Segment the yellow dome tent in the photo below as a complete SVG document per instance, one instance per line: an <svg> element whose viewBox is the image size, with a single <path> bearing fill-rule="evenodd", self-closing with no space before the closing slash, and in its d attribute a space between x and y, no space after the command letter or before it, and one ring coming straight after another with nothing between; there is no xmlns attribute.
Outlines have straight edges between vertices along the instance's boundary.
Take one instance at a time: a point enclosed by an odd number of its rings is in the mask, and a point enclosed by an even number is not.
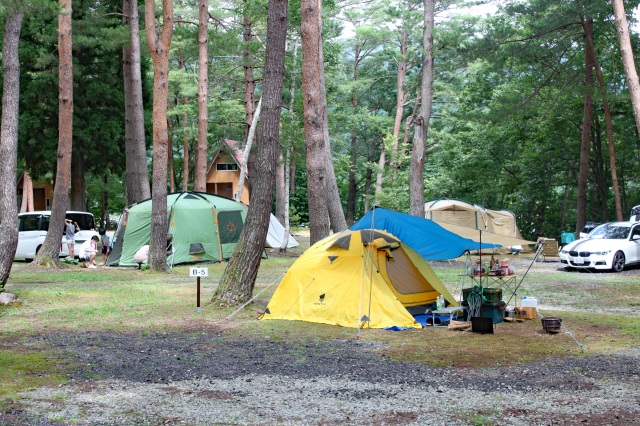
<svg viewBox="0 0 640 426"><path fill-rule="evenodd" d="M321 240L305 251L288 270L260 319L275 319L298 320L350 327L383 328L395 327L406 328L421 328L405 307L433 304L438 296L443 295L452 306L457 306L457 302L431 268L421 256L393 235L379 230L347 230Z"/></svg>

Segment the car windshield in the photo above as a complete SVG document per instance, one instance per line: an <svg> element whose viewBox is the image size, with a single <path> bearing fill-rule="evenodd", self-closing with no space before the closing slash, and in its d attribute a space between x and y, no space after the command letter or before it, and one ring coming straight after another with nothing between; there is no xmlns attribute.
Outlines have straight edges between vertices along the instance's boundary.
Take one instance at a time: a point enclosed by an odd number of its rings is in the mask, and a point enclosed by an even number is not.
<svg viewBox="0 0 640 426"><path fill-rule="evenodd" d="M630 226L619 226L608 224L600 227L594 230L589 236L590 239L625 239L629 236Z"/></svg>

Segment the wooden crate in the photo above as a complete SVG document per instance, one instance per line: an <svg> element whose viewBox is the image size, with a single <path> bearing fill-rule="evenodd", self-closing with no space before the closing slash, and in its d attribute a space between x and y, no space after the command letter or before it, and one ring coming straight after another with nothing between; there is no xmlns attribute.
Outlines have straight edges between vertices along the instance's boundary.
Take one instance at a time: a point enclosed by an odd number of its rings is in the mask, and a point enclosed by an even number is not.
<svg viewBox="0 0 640 426"><path fill-rule="evenodd" d="M534 307L528 307L516 306L515 310L516 314L516 318L527 319L535 319L537 314L537 309Z"/></svg>

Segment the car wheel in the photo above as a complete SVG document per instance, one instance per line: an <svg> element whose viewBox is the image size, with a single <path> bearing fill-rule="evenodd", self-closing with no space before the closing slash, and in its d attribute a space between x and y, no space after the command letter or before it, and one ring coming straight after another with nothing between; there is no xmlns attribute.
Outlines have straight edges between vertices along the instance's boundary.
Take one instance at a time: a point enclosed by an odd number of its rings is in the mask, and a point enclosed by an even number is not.
<svg viewBox="0 0 640 426"><path fill-rule="evenodd" d="M616 272L622 272L625 266L625 257L623 252L619 251L618 251L614 254L612 264L612 270Z"/></svg>

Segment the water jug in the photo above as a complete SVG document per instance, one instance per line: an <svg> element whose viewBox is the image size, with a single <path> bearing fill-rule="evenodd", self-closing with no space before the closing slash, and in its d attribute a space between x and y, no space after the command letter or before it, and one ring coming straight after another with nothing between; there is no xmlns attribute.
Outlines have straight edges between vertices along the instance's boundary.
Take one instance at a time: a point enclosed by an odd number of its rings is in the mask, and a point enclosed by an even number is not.
<svg viewBox="0 0 640 426"><path fill-rule="evenodd" d="M523 296L522 303L522 307L532 307L537 308L537 300L535 297L527 296Z"/></svg>

